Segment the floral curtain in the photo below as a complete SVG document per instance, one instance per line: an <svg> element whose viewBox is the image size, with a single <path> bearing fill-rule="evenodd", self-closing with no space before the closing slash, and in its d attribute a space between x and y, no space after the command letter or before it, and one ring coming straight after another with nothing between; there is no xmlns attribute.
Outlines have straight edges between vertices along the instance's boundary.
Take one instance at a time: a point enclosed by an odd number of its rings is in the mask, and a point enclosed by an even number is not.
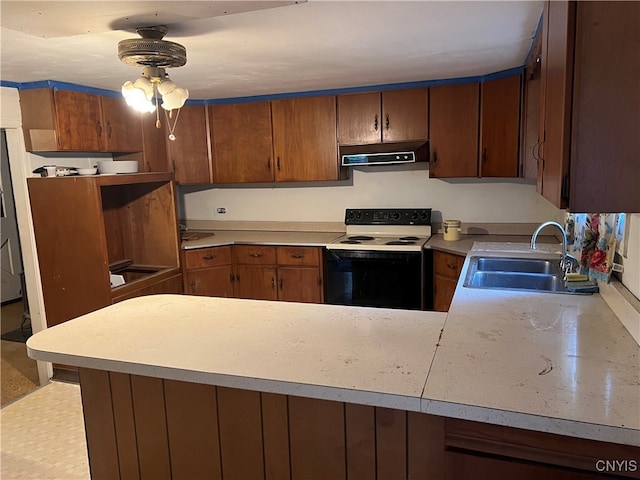
<svg viewBox="0 0 640 480"><path fill-rule="evenodd" d="M616 251L618 226L619 221L623 221L623 215L617 214L609 214L591 213L589 214L569 214L566 223L566 229L568 241L568 253L575 257L579 262L579 273L588 275L591 280L598 280L609 283L612 269L614 265L614 256Z"/></svg>

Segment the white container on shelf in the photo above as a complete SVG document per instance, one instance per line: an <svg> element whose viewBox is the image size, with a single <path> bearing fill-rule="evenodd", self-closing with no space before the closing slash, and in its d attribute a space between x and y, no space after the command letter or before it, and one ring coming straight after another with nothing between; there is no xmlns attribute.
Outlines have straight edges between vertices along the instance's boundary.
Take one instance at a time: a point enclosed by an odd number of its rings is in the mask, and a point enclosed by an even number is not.
<svg viewBox="0 0 640 480"><path fill-rule="evenodd" d="M109 160L98 161L98 172L101 174L115 174L138 173L138 161L124 160L117 161Z"/></svg>

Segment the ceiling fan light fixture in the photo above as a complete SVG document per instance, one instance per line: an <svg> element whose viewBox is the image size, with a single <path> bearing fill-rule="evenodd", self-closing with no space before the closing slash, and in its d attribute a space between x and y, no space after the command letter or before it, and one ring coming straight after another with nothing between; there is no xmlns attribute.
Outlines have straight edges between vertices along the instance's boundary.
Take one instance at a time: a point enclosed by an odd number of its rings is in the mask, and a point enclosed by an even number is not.
<svg viewBox="0 0 640 480"><path fill-rule="evenodd" d="M167 32L167 28L163 26L137 28L137 33L143 38L123 40L118 43L118 56L123 63L130 65L143 67L143 75L134 82L127 81L122 87L122 94L128 105L141 112L156 112L157 117L156 124L160 129L160 121L157 111L158 97L162 99L162 108L169 112L180 109L185 103L189 96L188 89L178 86L168 78L164 68L183 66L186 62L186 50L182 45L162 39ZM177 117L170 129L169 139L175 140L174 130Z"/></svg>

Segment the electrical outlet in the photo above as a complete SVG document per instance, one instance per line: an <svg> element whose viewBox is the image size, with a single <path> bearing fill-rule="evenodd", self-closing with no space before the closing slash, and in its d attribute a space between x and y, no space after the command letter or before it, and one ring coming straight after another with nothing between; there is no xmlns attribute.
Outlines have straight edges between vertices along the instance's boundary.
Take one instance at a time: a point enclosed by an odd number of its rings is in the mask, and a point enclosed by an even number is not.
<svg viewBox="0 0 640 480"><path fill-rule="evenodd" d="M226 212L226 208L222 207L221 208L217 208L217 213L220 214L225 214Z"/></svg>

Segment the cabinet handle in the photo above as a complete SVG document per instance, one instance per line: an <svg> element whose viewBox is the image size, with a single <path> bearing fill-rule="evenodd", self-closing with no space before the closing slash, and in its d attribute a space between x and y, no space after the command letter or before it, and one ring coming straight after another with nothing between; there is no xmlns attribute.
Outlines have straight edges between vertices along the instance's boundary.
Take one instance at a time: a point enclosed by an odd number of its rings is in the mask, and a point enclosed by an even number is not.
<svg viewBox="0 0 640 480"><path fill-rule="evenodd" d="M254 258L258 258L262 256L262 254L260 253L253 253L249 255Z"/></svg>
<svg viewBox="0 0 640 480"><path fill-rule="evenodd" d="M455 264L453 264L447 263L446 266L450 269L456 270L455 269L457 268Z"/></svg>
<svg viewBox="0 0 640 480"><path fill-rule="evenodd" d="M102 126L100 122L101 121L96 121L96 123L98 131L98 137L101 137L102 135Z"/></svg>
<svg viewBox="0 0 640 480"><path fill-rule="evenodd" d="M239 274L235 274L237 275L234 275L234 281L238 283L240 283L240 278Z"/></svg>
<svg viewBox="0 0 640 480"><path fill-rule="evenodd" d="M291 257L295 259L300 259L304 258L304 254L296 253L292 254L291 253Z"/></svg>
<svg viewBox="0 0 640 480"><path fill-rule="evenodd" d="M272 291L275 287L275 281L274 277L271 277L271 285Z"/></svg>
<svg viewBox="0 0 640 480"><path fill-rule="evenodd" d="M374 131L378 132L378 120L379 122L378 114L375 114L374 119Z"/></svg>
<svg viewBox="0 0 640 480"><path fill-rule="evenodd" d="M436 164L438 159L437 154L438 153L434 151L432 157L432 161L431 163L435 165Z"/></svg>
<svg viewBox="0 0 640 480"><path fill-rule="evenodd" d="M269 157L267 160L267 168L270 172L271 170L271 162Z"/></svg>
<svg viewBox="0 0 640 480"><path fill-rule="evenodd" d="M234 277L233 273L230 273L229 277L230 279L230 283L234 283Z"/></svg>
<svg viewBox="0 0 640 480"><path fill-rule="evenodd" d="M277 170L279 171L281 170L280 157L277 157Z"/></svg>
<svg viewBox="0 0 640 480"><path fill-rule="evenodd" d="M283 288L283 279L281 279L283 278L279 279L279 288L282 292Z"/></svg>
<svg viewBox="0 0 640 480"><path fill-rule="evenodd" d="M211 254L209 254L202 257L203 260L211 260L215 258L216 258L216 256Z"/></svg>
<svg viewBox="0 0 640 480"><path fill-rule="evenodd" d="M487 149L485 148L483 148L482 155L482 163L485 164L486 164L487 160Z"/></svg>
<svg viewBox="0 0 640 480"><path fill-rule="evenodd" d="M317 283L320 287L322 284L322 279L319 275L317 279Z"/></svg>
<svg viewBox="0 0 640 480"><path fill-rule="evenodd" d="M152 170L151 166L148 160L146 163L146 168L147 172L151 172Z"/></svg>
<svg viewBox="0 0 640 480"><path fill-rule="evenodd" d="M195 281L192 281L190 285L191 287L191 293L195 293L196 292L196 288Z"/></svg>
<svg viewBox="0 0 640 480"><path fill-rule="evenodd" d="M389 130L389 127L390 123L389 114L386 114L385 125L385 129L388 130Z"/></svg>
<svg viewBox="0 0 640 480"><path fill-rule="evenodd" d="M107 137L110 139L112 136L112 128L109 121L107 123Z"/></svg>

